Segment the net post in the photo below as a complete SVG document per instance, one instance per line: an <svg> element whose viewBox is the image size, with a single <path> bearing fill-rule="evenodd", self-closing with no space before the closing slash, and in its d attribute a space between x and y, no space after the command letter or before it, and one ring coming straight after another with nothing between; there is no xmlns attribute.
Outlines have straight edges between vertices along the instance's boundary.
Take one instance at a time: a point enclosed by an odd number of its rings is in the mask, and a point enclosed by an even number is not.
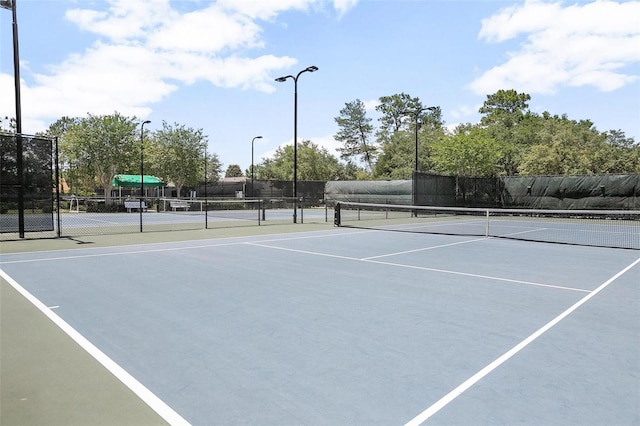
<svg viewBox="0 0 640 426"><path fill-rule="evenodd" d="M341 223L341 209L340 202L337 202L334 208L334 226L339 227L340 227Z"/></svg>
<svg viewBox="0 0 640 426"><path fill-rule="evenodd" d="M258 200L258 223L259 227L261 225L262 207L262 200Z"/></svg>
<svg viewBox="0 0 640 426"><path fill-rule="evenodd" d="M205 229L208 229L208 202L207 195L205 194L204 205L205 223ZM206 193L206 179L205 181L205 191Z"/></svg>
<svg viewBox="0 0 640 426"><path fill-rule="evenodd" d="M488 208L485 212L486 217L485 232L485 237L489 237L489 225L490 211Z"/></svg>

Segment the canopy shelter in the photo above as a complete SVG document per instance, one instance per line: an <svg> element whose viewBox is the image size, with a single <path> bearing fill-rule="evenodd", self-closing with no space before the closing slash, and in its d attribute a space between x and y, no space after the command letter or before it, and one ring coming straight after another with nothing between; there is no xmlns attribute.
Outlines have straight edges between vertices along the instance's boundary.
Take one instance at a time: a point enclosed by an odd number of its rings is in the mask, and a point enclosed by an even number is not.
<svg viewBox="0 0 640 426"><path fill-rule="evenodd" d="M141 175L126 175L120 174L114 176L112 183L113 187L132 187L139 188L141 184L145 187L154 187L163 186L164 184L160 178L154 176L146 175L143 176L143 180Z"/></svg>

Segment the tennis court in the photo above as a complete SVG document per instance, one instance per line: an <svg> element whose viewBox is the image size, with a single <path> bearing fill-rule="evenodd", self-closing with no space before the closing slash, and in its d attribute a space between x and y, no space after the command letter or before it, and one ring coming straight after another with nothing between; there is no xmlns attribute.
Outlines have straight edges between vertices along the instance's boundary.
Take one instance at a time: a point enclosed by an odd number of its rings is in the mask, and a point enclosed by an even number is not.
<svg viewBox="0 0 640 426"><path fill-rule="evenodd" d="M237 236L139 244L132 240L110 246L94 244L69 245L58 250L11 253L4 249L1 258L3 300L25 301L62 336L54 345L82 346L81 357L90 353L97 372L77 377L84 363L55 358L53 350L38 353L67 378L41 374L42 381L21 382L21 392L2 389L2 424L40 415L60 424L117 424L270 425L539 424L630 425L640 423L640 291L640 251L459 235L435 235L314 225L289 225L287 232L272 226L270 234ZM4 359L20 359L19 349L7 347L7 335L31 322L3 305L3 383L19 380ZM70 395L58 409L28 402L42 400L47 392ZM83 380L91 381L92 392L78 391ZM101 408L83 412L81 405ZM105 395L99 389L114 389Z"/></svg>

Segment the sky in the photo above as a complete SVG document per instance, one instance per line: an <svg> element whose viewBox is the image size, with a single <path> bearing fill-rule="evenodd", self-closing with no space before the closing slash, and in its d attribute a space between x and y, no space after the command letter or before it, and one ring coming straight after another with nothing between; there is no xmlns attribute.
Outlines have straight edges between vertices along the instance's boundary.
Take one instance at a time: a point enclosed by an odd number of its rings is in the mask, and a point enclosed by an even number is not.
<svg viewBox="0 0 640 426"><path fill-rule="evenodd" d="M378 126L375 106L380 97L403 93L419 98L425 106L440 106L447 127L480 121L478 110L488 96L503 88L530 94L529 108L536 113L566 114L572 120L590 119L599 131L620 130L640 143L640 1L445 0L15 0L17 9L23 134L42 132L58 118L119 113L142 120L151 120L144 131L161 129L163 121L202 130L208 139L208 152L217 154L225 169L235 163L244 171L250 168L253 154L255 164L272 155L278 147L293 143L295 83L290 79L278 84L274 78L296 74L311 65L319 67L317 73L301 73L298 80L298 140L310 140L337 156L336 119L344 105L357 99L364 101L374 125ZM0 119L15 116L11 10L1 9L0 14Z"/></svg>

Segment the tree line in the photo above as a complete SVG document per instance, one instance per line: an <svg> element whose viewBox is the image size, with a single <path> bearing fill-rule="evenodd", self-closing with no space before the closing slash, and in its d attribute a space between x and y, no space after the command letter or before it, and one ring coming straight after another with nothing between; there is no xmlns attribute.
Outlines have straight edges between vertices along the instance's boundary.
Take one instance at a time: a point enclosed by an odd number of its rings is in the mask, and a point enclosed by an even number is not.
<svg viewBox="0 0 640 426"><path fill-rule="evenodd" d="M529 110L530 95L512 90L500 90L494 94L489 95L480 109L481 121L476 124L461 124L451 130L446 128L439 107L428 107L419 100L404 93L380 98L376 111L380 113L379 126L375 129L366 114L364 103L359 100L347 103L336 119L339 129L334 138L344 144L340 152L343 160L363 163L373 179L409 179L416 166L419 172L451 175L487 177L505 175L566 175L640 172L640 146L618 129L600 133L590 120L571 120L566 115L536 114ZM414 161L417 137L418 162Z"/></svg>
<svg viewBox="0 0 640 426"><path fill-rule="evenodd" d="M481 122L461 124L452 129L445 126L440 106L426 106L420 99L404 93L381 97L375 109L379 116L376 127L368 115L365 104L359 99L346 103L335 119L338 129L333 138L340 143L339 156L342 161L310 141L302 141L298 148L298 172L303 180L368 179L410 179L414 170L426 173L481 177L529 175L568 175L634 173L640 173L640 145L619 130L600 132L590 120L573 120L564 115L553 115L547 111L537 115L529 109L530 95L512 90L500 90L488 97L480 109ZM293 164L293 148L289 146L277 150L274 156L259 163L253 171L258 179L291 179Z"/></svg>
<svg viewBox="0 0 640 426"><path fill-rule="evenodd" d="M97 186L104 189L107 199L111 193L113 177L118 174L130 174L139 175L142 167L145 175L157 176L165 182L174 183L179 197L184 188L195 186L204 181L205 175L208 182L217 182L223 165L216 154L207 152L207 138L201 129L194 129L177 123L171 124L163 121L161 129L142 133L137 117L127 117L116 112L109 115L91 115L80 118L63 117L49 127L46 135L59 137L59 156L64 179L72 192L76 194L92 194Z"/></svg>
<svg viewBox="0 0 640 426"><path fill-rule="evenodd" d="M340 143L339 158L308 139L298 143L298 178L302 180L409 179L414 169L427 173L465 176L602 174L640 172L640 146L620 130L600 132L590 120L572 120L565 115L535 114L529 108L530 95L512 90L500 90L488 97L480 109L481 119L479 123L461 124L450 130L444 123L440 107L425 105L420 99L404 93L381 97L375 109L379 117L375 127L363 102L358 99L345 103L335 120L338 129L333 138ZM111 181L116 174L139 174L143 160L145 174L156 176L175 185L179 196L184 188L193 187L204 181L217 182L222 175L223 166L217 154L207 152L208 137L199 129L163 122L161 129L140 134L140 119L115 113L108 115L91 115L75 118L63 117L51 125L45 134L58 137L64 179L75 194L92 193L96 186L103 188L108 196L111 192ZM292 180L294 146L285 146L277 149L275 154L243 172L237 164L228 165L225 177L246 176L261 180Z"/></svg>

